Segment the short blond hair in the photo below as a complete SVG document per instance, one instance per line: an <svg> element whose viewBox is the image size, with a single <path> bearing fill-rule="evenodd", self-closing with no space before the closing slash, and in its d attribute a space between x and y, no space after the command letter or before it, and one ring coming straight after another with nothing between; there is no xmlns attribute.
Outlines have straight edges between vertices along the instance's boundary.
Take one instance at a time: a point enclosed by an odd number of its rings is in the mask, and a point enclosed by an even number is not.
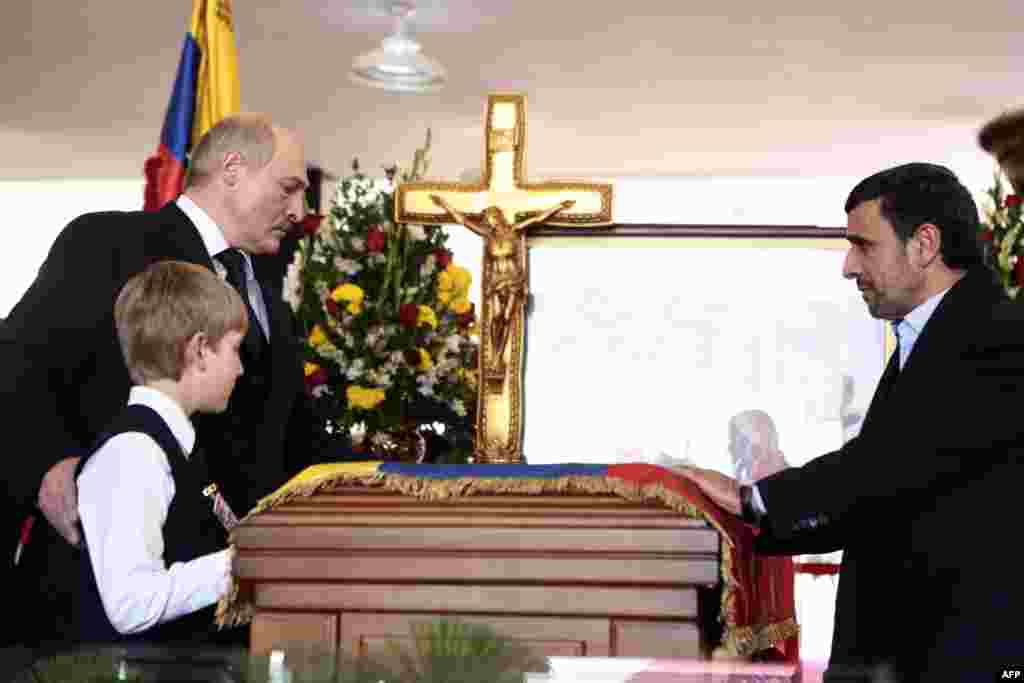
<svg viewBox="0 0 1024 683"><path fill-rule="evenodd" d="M127 280L117 297L114 314L119 343L131 378L137 385L162 379L180 380L185 368L185 350L190 339L201 331L212 345L217 345L228 332L237 331L244 335L248 328L247 310L237 291L208 269L194 264L178 261L159 261Z"/></svg>
<svg viewBox="0 0 1024 683"><path fill-rule="evenodd" d="M272 160L276 149L276 136L274 127L269 117L262 114L236 114L223 119L206 132L194 147L188 166L185 189L202 186L214 175L226 155L233 152L239 153L252 168L261 169Z"/></svg>

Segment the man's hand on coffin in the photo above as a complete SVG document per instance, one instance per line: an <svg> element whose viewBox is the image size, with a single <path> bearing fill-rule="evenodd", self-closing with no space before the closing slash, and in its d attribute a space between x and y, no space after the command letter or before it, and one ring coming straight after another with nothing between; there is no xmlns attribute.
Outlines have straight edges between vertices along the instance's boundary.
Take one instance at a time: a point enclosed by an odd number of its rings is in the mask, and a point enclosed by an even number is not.
<svg viewBox="0 0 1024 683"><path fill-rule="evenodd" d="M741 509L738 480L713 470L704 469L696 467L675 467L674 470L691 481L717 505L734 515L739 516Z"/></svg>
<svg viewBox="0 0 1024 683"><path fill-rule="evenodd" d="M46 473L41 483L37 503L38 507L52 526L57 530L64 539L74 546L78 546L80 542L80 534L78 525L77 490L74 474L80 457L69 457L58 462Z"/></svg>

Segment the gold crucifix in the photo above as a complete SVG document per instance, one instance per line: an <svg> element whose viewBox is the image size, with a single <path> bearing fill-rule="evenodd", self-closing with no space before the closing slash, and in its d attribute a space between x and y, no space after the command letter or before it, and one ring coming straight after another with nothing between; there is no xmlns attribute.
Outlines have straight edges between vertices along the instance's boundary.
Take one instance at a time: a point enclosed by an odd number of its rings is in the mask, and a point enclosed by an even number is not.
<svg viewBox="0 0 1024 683"><path fill-rule="evenodd" d="M586 181L550 181L529 184L525 179L526 124L526 99L520 94L492 94L488 98L485 120L485 149L482 181L478 184L435 181L402 182L395 192L395 222L430 223L458 222L483 238L480 374L475 452L478 463L517 463L522 461L522 430L523 354L525 334L525 307L528 295L527 227L537 223L565 226L600 226L612 223L612 185Z"/></svg>

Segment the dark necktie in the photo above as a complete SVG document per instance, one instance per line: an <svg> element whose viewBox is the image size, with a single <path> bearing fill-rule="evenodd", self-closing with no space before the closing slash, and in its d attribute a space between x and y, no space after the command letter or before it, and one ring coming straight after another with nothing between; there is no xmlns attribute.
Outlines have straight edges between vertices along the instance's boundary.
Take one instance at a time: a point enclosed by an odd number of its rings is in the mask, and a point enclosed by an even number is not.
<svg viewBox="0 0 1024 683"><path fill-rule="evenodd" d="M903 318L889 321L896 339L896 346L894 351L894 355L896 359L896 365L895 367L897 376L901 369L901 356L899 326L903 321Z"/></svg>
<svg viewBox="0 0 1024 683"><path fill-rule="evenodd" d="M217 254L215 258L224 266L227 273L227 282L233 286L238 292L245 305L249 315L249 331L245 339L246 345L252 345L251 350L257 352L263 349L264 339L262 328L256 315L249 297L244 257L239 249L229 248Z"/></svg>

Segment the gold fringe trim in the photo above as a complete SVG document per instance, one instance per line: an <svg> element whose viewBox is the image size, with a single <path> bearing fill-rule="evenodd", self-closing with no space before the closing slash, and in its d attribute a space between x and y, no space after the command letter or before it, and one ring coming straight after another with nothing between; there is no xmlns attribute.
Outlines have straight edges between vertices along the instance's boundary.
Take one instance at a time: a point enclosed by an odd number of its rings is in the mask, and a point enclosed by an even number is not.
<svg viewBox="0 0 1024 683"><path fill-rule="evenodd" d="M748 656L771 647L798 635L800 630L794 618L789 618L782 621L759 626L737 627L727 631L723 639L723 646L729 654Z"/></svg>
<svg viewBox="0 0 1024 683"><path fill-rule="evenodd" d="M377 463L361 463L355 466L320 465L308 468L278 490L260 500L241 522L296 498L309 497L319 492L346 485L376 487L429 501L445 500L476 495L565 493L612 494L632 502L645 503L657 502L687 517L701 519L712 526L730 549L735 547L735 542L720 524L680 494L657 482L643 484L605 476L577 475L552 479L494 478L467 477L454 479L433 479L378 472ZM720 572L723 583L719 620L726 626L722 644L730 654L746 656L788 639L799 631L794 619L761 626L737 627L736 598L742 587L733 577L733 554L724 549L721 555ZM240 599L237 577L232 590L220 599L217 608L217 624L223 627L249 623L253 614L253 606L246 600Z"/></svg>

